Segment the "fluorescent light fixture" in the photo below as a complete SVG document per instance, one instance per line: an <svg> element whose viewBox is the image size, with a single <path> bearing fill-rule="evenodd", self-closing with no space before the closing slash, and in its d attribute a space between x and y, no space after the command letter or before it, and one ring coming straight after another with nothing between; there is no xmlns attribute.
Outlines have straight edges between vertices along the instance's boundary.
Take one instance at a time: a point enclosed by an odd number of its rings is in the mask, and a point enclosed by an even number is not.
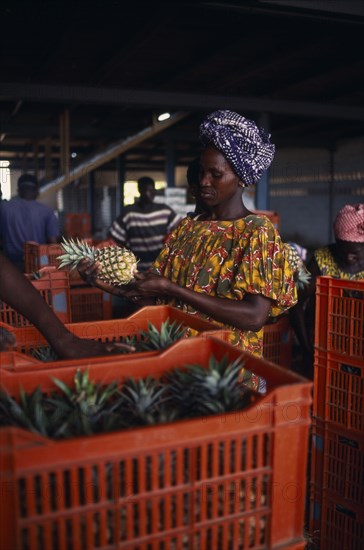
<svg viewBox="0 0 364 550"><path fill-rule="evenodd" d="M166 120L170 118L170 116L171 116L169 112L167 112L160 114L158 117L158 121L161 122Z"/></svg>

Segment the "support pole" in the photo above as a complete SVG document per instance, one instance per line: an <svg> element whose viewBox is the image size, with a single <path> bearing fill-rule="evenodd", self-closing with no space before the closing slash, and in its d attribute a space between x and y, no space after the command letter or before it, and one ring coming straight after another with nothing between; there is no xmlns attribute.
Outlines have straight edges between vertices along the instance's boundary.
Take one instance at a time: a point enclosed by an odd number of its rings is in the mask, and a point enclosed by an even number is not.
<svg viewBox="0 0 364 550"><path fill-rule="evenodd" d="M175 187L175 146L172 140L168 140L166 143L166 167L165 167L167 186L170 187Z"/></svg>
<svg viewBox="0 0 364 550"><path fill-rule="evenodd" d="M328 203L329 201L328 208L328 243L332 242L333 236L333 231L332 226L334 214L333 210L334 188L334 175L335 169L334 165L335 157L335 149L330 147L330 173L329 184Z"/></svg>
<svg viewBox="0 0 364 550"><path fill-rule="evenodd" d="M91 217L91 233L94 234L95 232L95 195L94 191L95 183L94 172L89 172L87 175L87 207Z"/></svg>
<svg viewBox="0 0 364 550"><path fill-rule="evenodd" d="M119 155L116 159L117 172L116 191L116 218L121 214L124 207L124 193L125 171L125 155Z"/></svg>
<svg viewBox="0 0 364 550"><path fill-rule="evenodd" d="M65 109L63 113L60 116L60 134L61 156L61 170L64 174L68 175L70 171L70 152L69 119L69 110Z"/></svg>
<svg viewBox="0 0 364 550"><path fill-rule="evenodd" d="M45 141L44 151L45 153L45 179L48 183L51 180L52 176L52 147L51 138L46 136Z"/></svg>

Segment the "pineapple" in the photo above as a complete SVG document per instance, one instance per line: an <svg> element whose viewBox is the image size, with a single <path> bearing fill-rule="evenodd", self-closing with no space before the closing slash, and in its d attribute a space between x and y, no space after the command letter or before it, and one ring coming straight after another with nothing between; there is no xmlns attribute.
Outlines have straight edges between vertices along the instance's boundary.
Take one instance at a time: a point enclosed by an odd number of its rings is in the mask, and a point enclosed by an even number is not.
<svg viewBox="0 0 364 550"><path fill-rule="evenodd" d="M251 392L245 384L243 379L244 375L242 362L238 359L230 364L225 356L220 362L212 355L209 361L209 365L207 369L197 365L188 366L186 370L178 369L167 374L168 385L175 404L181 411L181 417L187 417L201 416L242 409L249 404L252 396Z"/></svg>
<svg viewBox="0 0 364 550"><path fill-rule="evenodd" d="M100 262L100 270L97 277L102 281L108 284L119 286L129 283L133 279L134 274L137 270L137 260L134 254L130 250L116 246L111 246L99 249L94 247L83 241L70 239L70 240L63 239L61 246L64 253L57 258L60 262L59 268L67 266L71 266L71 270L76 268L78 264L83 258L87 258L94 262Z"/></svg>
<svg viewBox="0 0 364 550"><path fill-rule="evenodd" d="M121 399L119 403L118 411L125 419L125 427L130 427L155 424L173 420L175 416L175 411L165 409L165 403L171 399L167 394L167 386L149 376L148 378L138 380L130 379L126 380L120 393Z"/></svg>
<svg viewBox="0 0 364 550"><path fill-rule="evenodd" d="M141 351L158 350L165 349L184 336L186 329L182 327L182 323L178 324L176 320L171 323L168 318L161 326L160 331L150 322L148 322L148 331L141 331L140 335L142 339L139 345L137 345Z"/></svg>
<svg viewBox="0 0 364 550"><path fill-rule="evenodd" d="M37 359L38 360L44 362L51 362L59 360L59 357L55 351L51 346L47 345L43 346L39 346L39 347L32 350L31 351L31 355Z"/></svg>
<svg viewBox="0 0 364 550"><path fill-rule="evenodd" d="M285 256L291 267L294 272L294 276L297 287L301 289L309 285L311 276L310 272L307 269L303 261L295 249L288 243L284 243L284 250Z"/></svg>
<svg viewBox="0 0 364 550"><path fill-rule="evenodd" d="M114 382L105 387L90 381L88 370L81 372L78 368L74 378L74 388L71 388L57 378L52 378L57 387L61 390L62 394L54 394L47 400L59 413L62 420L53 436L56 437L70 437L80 435L88 435L100 432L106 432L117 428L120 424L119 419L112 414L112 402L117 390L117 381Z"/></svg>

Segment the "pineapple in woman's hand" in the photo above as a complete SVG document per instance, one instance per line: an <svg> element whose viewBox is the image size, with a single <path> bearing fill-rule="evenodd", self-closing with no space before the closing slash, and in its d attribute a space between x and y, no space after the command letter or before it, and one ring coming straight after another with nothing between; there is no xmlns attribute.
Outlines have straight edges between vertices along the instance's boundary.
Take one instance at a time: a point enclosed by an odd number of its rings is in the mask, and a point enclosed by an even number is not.
<svg viewBox="0 0 364 550"><path fill-rule="evenodd" d="M119 286L129 283L134 277L134 275L137 270L137 260L134 254L128 249L116 246L110 246L103 248L96 248L83 241L70 239L69 240L63 239L61 245L64 254L57 258L60 262L59 269L67 266L71 266L71 270L76 268L79 263L82 259L87 258L93 262L97 262L101 265L97 276L101 281L110 285Z"/></svg>

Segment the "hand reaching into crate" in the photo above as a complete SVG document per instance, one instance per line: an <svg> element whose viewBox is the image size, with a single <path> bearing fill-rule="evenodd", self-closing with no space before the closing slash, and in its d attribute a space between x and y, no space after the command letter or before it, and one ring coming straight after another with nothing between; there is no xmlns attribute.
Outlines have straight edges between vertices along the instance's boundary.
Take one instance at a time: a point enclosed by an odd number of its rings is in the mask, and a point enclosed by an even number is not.
<svg viewBox="0 0 364 550"><path fill-rule="evenodd" d="M116 343L103 343L87 339L79 338L72 334L58 318L29 280L0 253L0 276L1 280L0 293L0 299L5 301L9 305L27 318L30 322L34 324L52 346L60 358L66 359L87 357L97 355L105 355L109 353L118 353L122 349L128 351L134 351L133 347L126 344ZM3 343L2 350L12 348L11 339L7 338Z"/></svg>

